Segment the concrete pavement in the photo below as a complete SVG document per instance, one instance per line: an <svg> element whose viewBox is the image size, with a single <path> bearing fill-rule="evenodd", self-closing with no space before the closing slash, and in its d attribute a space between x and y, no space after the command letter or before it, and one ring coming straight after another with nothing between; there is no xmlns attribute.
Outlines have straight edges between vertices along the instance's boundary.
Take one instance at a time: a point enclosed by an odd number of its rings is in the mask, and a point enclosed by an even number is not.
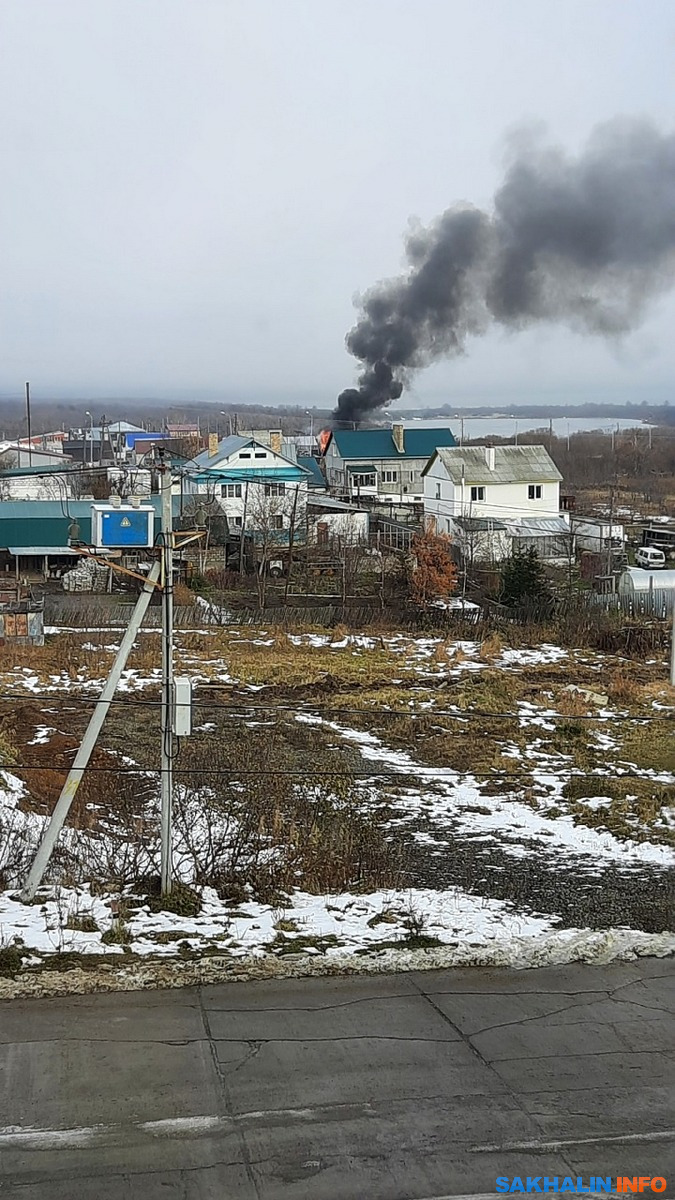
<svg viewBox="0 0 675 1200"><path fill-rule="evenodd" d="M672 961L643 960L635 964L604 967L578 965L521 972L469 969L402 975L226 984L199 989L6 1002L0 1005L0 1196L28 1200L325 1200L409 1200L494 1193L496 1176L661 1175L669 1181L665 1196L675 1196L675 968Z"/></svg>

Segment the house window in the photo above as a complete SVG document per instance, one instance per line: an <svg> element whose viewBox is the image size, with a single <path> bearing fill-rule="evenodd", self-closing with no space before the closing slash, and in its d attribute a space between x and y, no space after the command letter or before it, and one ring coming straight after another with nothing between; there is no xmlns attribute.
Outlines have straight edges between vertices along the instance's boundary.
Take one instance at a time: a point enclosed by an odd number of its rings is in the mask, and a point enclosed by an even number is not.
<svg viewBox="0 0 675 1200"><path fill-rule="evenodd" d="M441 499L441 483L437 481L436 486L436 499L439 500Z"/></svg>
<svg viewBox="0 0 675 1200"><path fill-rule="evenodd" d="M252 454L248 451L243 451L239 454L240 459L250 459Z"/></svg>
<svg viewBox="0 0 675 1200"><path fill-rule="evenodd" d="M541 499L542 497L542 485L528 485L528 497L530 500Z"/></svg>
<svg viewBox="0 0 675 1200"><path fill-rule="evenodd" d="M233 524L236 526L241 527L242 525L242 516L238 516L233 518Z"/></svg>
<svg viewBox="0 0 675 1200"><path fill-rule="evenodd" d="M271 528L279 530L283 528L283 515L273 515L271 519Z"/></svg>
<svg viewBox="0 0 675 1200"><path fill-rule="evenodd" d="M221 496L229 498L241 498L242 494L242 484L223 484L221 487Z"/></svg>
<svg viewBox="0 0 675 1200"><path fill-rule="evenodd" d="M267 455L267 453L263 451L264 452L255 452L254 457L257 459L266 459Z"/></svg>
<svg viewBox="0 0 675 1200"><path fill-rule="evenodd" d="M357 474L352 476L352 485L357 488L362 487L376 487L376 475L372 473L370 474Z"/></svg>
<svg viewBox="0 0 675 1200"><path fill-rule="evenodd" d="M414 482L415 480L415 473L416 472L412 471L410 473L410 482Z"/></svg>
<svg viewBox="0 0 675 1200"><path fill-rule="evenodd" d="M285 485L282 481L281 483L264 483L264 493L266 497L275 496L281 496L285 494Z"/></svg>
<svg viewBox="0 0 675 1200"><path fill-rule="evenodd" d="M398 472L394 470L385 470L383 473L384 482L393 483L398 482Z"/></svg>
<svg viewBox="0 0 675 1200"><path fill-rule="evenodd" d="M485 486L471 486L471 502L484 501L485 499Z"/></svg>

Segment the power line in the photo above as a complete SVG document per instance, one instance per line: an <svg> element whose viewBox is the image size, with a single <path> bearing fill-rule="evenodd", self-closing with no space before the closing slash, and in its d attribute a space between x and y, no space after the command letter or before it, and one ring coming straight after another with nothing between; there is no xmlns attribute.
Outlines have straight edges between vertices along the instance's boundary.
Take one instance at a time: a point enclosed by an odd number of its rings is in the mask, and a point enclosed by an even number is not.
<svg viewBox="0 0 675 1200"><path fill-rule="evenodd" d="M74 464L73 466L58 467L40 471L31 467L31 478L48 477L61 480L65 475L88 475L106 473L114 464L99 466ZM25 478L26 468L9 468L0 471L1 478ZM129 470L139 469L129 466Z"/></svg>
<svg viewBox="0 0 675 1200"><path fill-rule="evenodd" d="M675 724L675 716L656 714L640 716L618 714L606 717L592 714L574 715L559 713L497 712L475 709L464 711L436 709L432 708L420 711L401 709L355 708L333 708L322 704L302 709L298 704L278 703L263 705L241 701L230 704L218 703L207 700L199 700L194 703L195 708L223 710L235 715L240 711L260 711L272 716L274 710L288 711L310 716L317 714L421 718L428 717L446 717L459 720L484 719L498 719L542 721L588 721L608 724L614 722L620 723L631 722L646 723L659 722ZM69 702L94 705L97 701L95 697L58 693L40 693L29 691L25 693L17 692L0 695L0 702L37 699L50 702L58 701L65 705ZM158 708L158 701L136 699L124 697L114 697L109 703L125 706ZM230 685L205 685L220 691Z"/></svg>

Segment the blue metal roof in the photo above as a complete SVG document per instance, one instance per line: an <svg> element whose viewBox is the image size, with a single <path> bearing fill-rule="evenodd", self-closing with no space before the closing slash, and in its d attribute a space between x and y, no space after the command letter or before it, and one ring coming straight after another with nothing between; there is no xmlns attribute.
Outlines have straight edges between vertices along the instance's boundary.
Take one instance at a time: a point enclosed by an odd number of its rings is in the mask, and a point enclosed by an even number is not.
<svg viewBox="0 0 675 1200"><path fill-rule="evenodd" d="M170 440L171 435L165 432L130 431L125 433L125 440L128 448L134 448L137 442L153 442Z"/></svg>
<svg viewBox="0 0 675 1200"><path fill-rule="evenodd" d="M453 447L457 444L452 433L448 428L428 429L406 428L404 430L404 454L396 449L391 429L358 430L337 430L332 433L332 439L335 443L342 458L347 459L388 459L423 458L428 459L437 447Z"/></svg>
<svg viewBox="0 0 675 1200"><path fill-rule="evenodd" d="M312 457L298 456L297 460L298 466L309 472L308 486L313 489L317 488L326 490L327 486L326 481L321 471L318 461Z"/></svg>

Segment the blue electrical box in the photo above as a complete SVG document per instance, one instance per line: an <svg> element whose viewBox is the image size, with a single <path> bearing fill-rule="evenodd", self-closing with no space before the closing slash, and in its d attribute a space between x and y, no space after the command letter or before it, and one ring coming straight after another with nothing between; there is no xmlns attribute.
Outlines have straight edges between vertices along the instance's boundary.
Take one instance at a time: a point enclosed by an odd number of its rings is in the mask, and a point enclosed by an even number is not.
<svg viewBox="0 0 675 1200"><path fill-rule="evenodd" d="M92 509L92 543L95 547L103 549L130 549L151 547L154 543L154 508L149 505L129 505L93 504Z"/></svg>

